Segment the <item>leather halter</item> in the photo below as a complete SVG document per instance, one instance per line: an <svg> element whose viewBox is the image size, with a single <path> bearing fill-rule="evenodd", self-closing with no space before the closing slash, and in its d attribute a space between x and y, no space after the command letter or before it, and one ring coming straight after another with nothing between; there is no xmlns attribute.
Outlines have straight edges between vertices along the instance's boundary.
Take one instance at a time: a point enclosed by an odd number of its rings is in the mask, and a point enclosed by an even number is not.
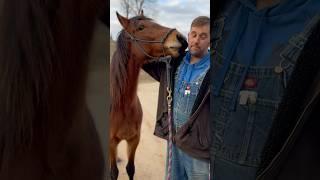
<svg viewBox="0 0 320 180"><path fill-rule="evenodd" d="M134 37L134 36L125 30L124 30L128 35L130 38L130 40L134 41L142 52L143 52L143 54L149 58L151 58L151 61L154 61L160 58L161 57L156 57L151 55L147 53L143 47L142 48L141 43L160 43L162 45L163 55L164 56L166 56L164 46L164 42L171 33L175 30L177 29L169 29L169 31L165 34L164 34L160 40L156 40L154 41L142 39Z"/></svg>

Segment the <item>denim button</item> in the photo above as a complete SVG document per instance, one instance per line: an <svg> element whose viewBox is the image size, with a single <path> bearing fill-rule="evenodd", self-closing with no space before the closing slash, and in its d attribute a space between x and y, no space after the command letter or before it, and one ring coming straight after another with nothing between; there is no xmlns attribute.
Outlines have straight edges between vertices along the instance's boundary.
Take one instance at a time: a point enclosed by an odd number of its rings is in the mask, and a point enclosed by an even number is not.
<svg viewBox="0 0 320 180"><path fill-rule="evenodd" d="M274 71L279 74L283 72L283 68L280 66L275 66Z"/></svg>

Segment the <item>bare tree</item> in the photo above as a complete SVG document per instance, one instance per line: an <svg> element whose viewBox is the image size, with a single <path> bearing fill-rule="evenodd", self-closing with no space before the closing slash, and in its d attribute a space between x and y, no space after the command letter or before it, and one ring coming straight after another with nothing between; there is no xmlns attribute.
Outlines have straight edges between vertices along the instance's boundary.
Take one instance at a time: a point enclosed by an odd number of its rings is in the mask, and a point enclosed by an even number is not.
<svg viewBox="0 0 320 180"><path fill-rule="evenodd" d="M135 15L139 15L141 12L143 8L144 3L145 5L145 0L133 0L134 4L133 2L133 6L132 10Z"/></svg>
<svg viewBox="0 0 320 180"><path fill-rule="evenodd" d="M129 15L131 8L131 2L130 1L132 0L121 0L120 3L121 3L121 7L122 9L125 13L126 18L130 17L129 16Z"/></svg>
<svg viewBox="0 0 320 180"><path fill-rule="evenodd" d="M121 5L122 11L123 9L127 18L131 13L133 16L138 15L144 10L144 14L145 12L149 12L145 10L149 10L153 12L152 14L154 14L154 9L153 7L157 0L121 0Z"/></svg>

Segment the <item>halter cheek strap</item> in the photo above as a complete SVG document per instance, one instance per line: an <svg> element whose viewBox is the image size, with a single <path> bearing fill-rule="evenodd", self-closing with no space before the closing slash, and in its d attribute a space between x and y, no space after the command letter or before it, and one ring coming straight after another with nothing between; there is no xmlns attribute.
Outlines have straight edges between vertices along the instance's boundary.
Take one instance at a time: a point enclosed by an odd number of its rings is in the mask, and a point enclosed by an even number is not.
<svg viewBox="0 0 320 180"><path fill-rule="evenodd" d="M124 30L130 38L130 40L135 42L140 50L142 51L144 55L151 59L151 63L153 61L155 61L159 59L159 57L156 57L151 55L147 53L140 43L160 43L162 45L163 55L164 56L166 56L165 52L164 43L164 42L171 33L175 30L177 29L169 29L166 34L164 34L160 40L156 41L146 40L134 37L134 36L125 30Z"/></svg>

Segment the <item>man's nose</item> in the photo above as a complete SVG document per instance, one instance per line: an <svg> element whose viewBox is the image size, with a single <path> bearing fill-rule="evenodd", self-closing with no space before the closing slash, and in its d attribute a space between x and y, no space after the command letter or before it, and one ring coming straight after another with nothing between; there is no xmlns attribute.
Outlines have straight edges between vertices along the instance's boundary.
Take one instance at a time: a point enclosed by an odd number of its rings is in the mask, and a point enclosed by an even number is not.
<svg viewBox="0 0 320 180"><path fill-rule="evenodd" d="M196 44L199 44L200 40L200 36L197 36L195 39Z"/></svg>

